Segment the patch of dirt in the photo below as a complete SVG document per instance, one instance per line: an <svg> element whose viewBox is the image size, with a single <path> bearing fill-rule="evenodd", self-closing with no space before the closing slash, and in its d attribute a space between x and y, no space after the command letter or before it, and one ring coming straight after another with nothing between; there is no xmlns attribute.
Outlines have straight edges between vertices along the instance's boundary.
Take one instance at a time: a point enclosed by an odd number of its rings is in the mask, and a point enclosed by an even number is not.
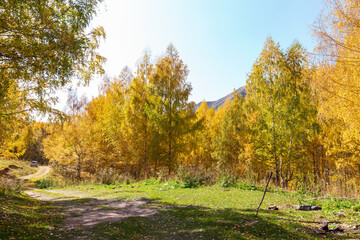
<svg viewBox="0 0 360 240"><path fill-rule="evenodd" d="M47 190L47 192L52 193L64 195L68 197L83 198L87 197L87 195L82 191L66 190L54 189L56 190Z"/></svg>
<svg viewBox="0 0 360 240"><path fill-rule="evenodd" d="M153 209L139 208L143 205L149 203L145 200L140 199L138 200L125 202L123 201L119 201L99 200L93 199L88 203L92 205L82 205L74 207L69 208L66 212L70 213L65 222L65 229L68 229L82 227L92 227L96 224L106 222L118 222L130 217L145 217L150 216L157 213L157 209ZM77 215L72 217L71 213L75 213Z"/></svg>
<svg viewBox="0 0 360 240"><path fill-rule="evenodd" d="M26 191L27 194L32 197L44 201L51 201L56 203L65 208L64 215L65 213L65 224L62 230L69 230L75 228L89 228L94 226L95 224L107 222L118 222L130 217L147 217L155 214L159 211L153 208L143 208L142 206L149 203L149 201L145 199L140 199L132 201L103 200L94 198L91 199L83 198L78 199L77 195L75 200L70 197L75 197L73 192L68 192L71 194L64 197L53 197L42 192ZM48 192L56 193L60 192L64 195L64 191L48 190Z"/></svg>
<svg viewBox="0 0 360 240"><path fill-rule="evenodd" d="M8 168L13 169L22 169L22 168L15 165L9 165Z"/></svg>
<svg viewBox="0 0 360 240"><path fill-rule="evenodd" d="M9 169L8 167L0 171L0 176L5 175L9 175L10 167Z"/></svg>
<svg viewBox="0 0 360 240"><path fill-rule="evenodd" d="M12 180L16 178L15 177L11 175L10 170L11 172L11 169L7 167L8 168L6 168L2 170L0 170L0 177L6 179Z"/></svg>
<svg viewBox="0 0 360 240"><path fill-rule="evenodd" d="M30 197L35 198L42 201L65 201L70 200L69 198L65 197L54 197L43 193L32 191L26 191L24 192L30 196Z"/></svg>

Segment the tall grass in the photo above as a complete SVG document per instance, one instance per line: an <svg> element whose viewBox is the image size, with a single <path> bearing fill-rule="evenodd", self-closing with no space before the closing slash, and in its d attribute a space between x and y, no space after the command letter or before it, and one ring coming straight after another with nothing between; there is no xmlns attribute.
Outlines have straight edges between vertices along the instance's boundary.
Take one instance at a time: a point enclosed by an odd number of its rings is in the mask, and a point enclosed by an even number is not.
<svg viewBox="0 0 360 240"><path fill-rule="evenodd" d="M124 176L116 172L116 170L112 168L104 168L99 171L96 178L97 182L98 183L107 185L118 184L121 182L126 181L127 178Z"/></svg>
<svg viewBox="0 0 360 240"><path fill-rule="evenodd" d="M177 170L178 177L182 183L181 186L181 187L186 188L196 188L200 186L205 184L208 179L209 179L203 172L186 169L182 167L179 167L178 172Z"/></svg>
<svg viewBox="0 0 360 240"><path fill-rule="evenodd" d="M21 185L19 181L14 179L4 178L0 177L0 194L4 195L9 194L11 194L20 193L21 189Z"/></svg>
<svg viewBox="0 0 360 240"><path fill-rule="evenodd" d="M35 181L36 187L40 188L41 189L51 189L55 187L56 186L56 182L53 179L49 178L46 178L38 180Z"/></svg>

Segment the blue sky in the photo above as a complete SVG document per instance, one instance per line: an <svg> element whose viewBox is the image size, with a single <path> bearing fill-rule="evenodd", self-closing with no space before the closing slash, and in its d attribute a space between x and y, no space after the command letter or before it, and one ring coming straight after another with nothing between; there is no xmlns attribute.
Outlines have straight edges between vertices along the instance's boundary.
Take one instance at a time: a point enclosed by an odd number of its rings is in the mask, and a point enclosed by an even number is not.
<svg viewBox="0 0 360 240"><path fill-rule="evenodd" d="M169 44L173 43L179 52L180 56L188 66L190 72L188 78L193 88L191 100L197 102L204 100L215 100L226 95L234 89L245 85L246 77L259 54L267 37L272 36L273 40L280 43L282 48L287 48L296 38L307 50L312 51L315 43L312 37L311 26L321 11L324 3L320 0L105 0L100 7L99 13L93 21L93 26L102 25L105 29L107 36L100 49L101 53L108 59L105 68L109 76L117 76L126 64L135 72L135 62L142 56L144 49L150 49L154 57L161 55ZM95 80L85 91L90 95L96 95L99 82Z"/></svg>

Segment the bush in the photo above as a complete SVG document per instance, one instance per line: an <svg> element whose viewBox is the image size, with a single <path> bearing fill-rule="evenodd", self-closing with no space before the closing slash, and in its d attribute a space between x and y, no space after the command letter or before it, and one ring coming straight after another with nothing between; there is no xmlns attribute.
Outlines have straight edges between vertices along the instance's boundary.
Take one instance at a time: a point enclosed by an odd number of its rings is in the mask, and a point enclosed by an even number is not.
<svg viewBox="0 0 360 240"><path fill-rule="evenodd" d="M36 187L40 188L41 189L51 189L55 187L55 185L56 185L54 180L46 178L38 180L35 181Z"/></svg>
<svg viewBox="0 0 360 240"><path fill-rule="evenodd" d="M245 183L247 182L243 182L238 185L236 186L240 189L245 190L260 191L263 191L263 188L255 186L256 185Z"/></svg>
<svg viewBox="0 0 360 240"><path fill-rule="evenodd" d="M280 195L286 195L287 193L284 189L281 188L273 190L275 192L279 194ZM270 191L270 186L269 189L268 191Z"/></svg>
<svg viewBox="0 0 360 240"><path fill-rule="evenodd" d="M359 212L360 210L360 205L356 205L352 207L353 210L357 212Z"/></svg>
<svg viewBox="0 0 360 240"><path fill-rule="evenodd" d="M161 181L155 178L151 177L151 178L146 179L142 182L144 186L145 185L155 185L161 183Z"/></svg>
<svg viewBox="0 0 360 240"><path fill-rule="evenodd" d="M220 177L220 181L219 182L221 187L226 188L235 187L237 184L237 178L233 175L229 173L225 173Z"/></svg>
<svg viewBox="0 0 360 240"><path fill-rule="evenodd" d="M182 183L181 186L183 188L196 188L204 184L204 183L206 179L205 177L201 176L201 174L194 172L188 171L181 167L180 167L178 171L178 175Z"/></svg>
<svg viewBox="0 0 360 240"><path fill-rule="evenodd" d="M54 168L55 170L55 174L57 174L63 177L64 184L67 185L72 185L77 183L78 182L77 173L75 170L65 167L67 166L61 165L59 165Z"/></svg>
<svg viewBox="0 0 360 240"><path fill-rule="evenodd" d="M111 168L105 168L101 170L100 170L97 176L97 181L102 184L110 185L114 184L119 183L119 182L122 177L122 176L115 171L115 169Z"/></svg>
<svg viewBox="0 0 360 240"><path fill-rule="evenodd" d="M167 183L169 187L169 188L174 189L176 189L182 187L183 185L180 181L176 180L170 180L172 181L168 181Z"/></svg>

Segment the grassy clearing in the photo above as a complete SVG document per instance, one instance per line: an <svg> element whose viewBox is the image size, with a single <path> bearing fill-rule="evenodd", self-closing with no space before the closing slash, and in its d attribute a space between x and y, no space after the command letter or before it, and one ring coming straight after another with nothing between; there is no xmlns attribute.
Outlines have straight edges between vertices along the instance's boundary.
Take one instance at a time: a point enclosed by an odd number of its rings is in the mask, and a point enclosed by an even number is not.
<svg viewBox="0 0 360 240"><path fill-rule="evenodd" d="M81 236L87 239L322 239L326 238L335 239L360 239L360 230L351 231L338 235L318 235L312 230L320 224L303 223L306 221L340 221L342 224L330 224L330 229L340 225L347 230L351 227L360 223L359 211L360 207L360 202L356 200L324 199L305 201L307 196L302 194L273 190L267 194L258 217L255 217L255 210L263 194L261 188L240 183L237 188L223 188L219 186L207 186L191 189L185 188L177 181L161 182L151 179L146 181L130 184L105 185L89 184L71 186L49 190L41 189L36 191L46 197L60 199L55 202L44 202L32 199L24 195L0 195L0 239L75 239ZM119 222L105 223L99 223L90 228L65 228L64 213L72 207L87 206L92 206L95 199L126 201L144 199L148 203L140 207L156 209L158 213L145 217L131 217ZM323 210L319 211L295 211L290 205L307 204L322 206ZM99 203L96 207L104 211L116 210L116 208ZM265 209L271 204L280 207L280 211L270 211ZM81 216L84 212L72 212L72 215Z"/></svg>
<svg viewBox="0 0 360 240"><path fill-rule="evenodd" d="M10 166L13 165L20 168L12 168L10 167L10 174L15 177L17 178L28 175L33 174L37 172L37 167L30 167L29 163L28 161L14 160L0 159L0 170L2 170Z"/></svg>
<svg viewBox="0 0 360 240"><path fill-rule="evenodd" d="M120 200L133 200L141 198L149 200L145 208L156 208L158 213L149 217L132 217L118 223L101 223L90 229L73 229L56 233L60 236L74 237L84 235L89 239L319 239L326 238L339 239L360 238L359 231L348 232L340 235L318 235L311 229L320 225L300 222L297 221L340 221L342 226L347 229L360 222L359 214L351 207L358 204L357 200L352 202L330 200L321 200L311 203L323 206L324 210L307 212L296 211L292 208L285 207L286 204L294 205L304 202L303 197L295 193L273 192L268 193L263 204L263 210L259 212L259 217L255 217L255 209L262 196L262 192L233 188L225 189L215 186L192 189L177 188L173 183L156 183L143 182L131 185L82 185L59 189L47 194L58 197L65 196L80 197L87 200L94 198ZM264 210L270 205L280 206L280 211L272 211ZM340 224L332 224L330 229Z"/></svg>

